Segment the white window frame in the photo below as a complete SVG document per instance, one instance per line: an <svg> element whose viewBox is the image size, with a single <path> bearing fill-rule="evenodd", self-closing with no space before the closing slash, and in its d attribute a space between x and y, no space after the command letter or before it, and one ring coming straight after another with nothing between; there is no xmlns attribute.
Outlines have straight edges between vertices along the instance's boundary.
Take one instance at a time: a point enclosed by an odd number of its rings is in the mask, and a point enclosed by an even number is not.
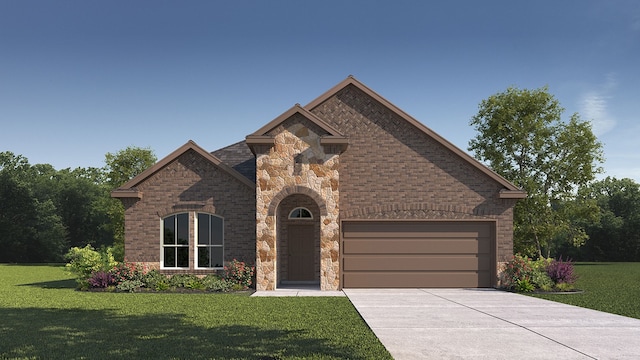
<svg viewBox="0 0 640 360"><path fill-rule="evenodd" d="M165 229L164 224L165 219L171 217L176 217L177 222L177 216L181 214L186 214L184 212L168 215L160 219L160 268L163 269L180 270L189 269L189 266L185 267L179 267L177 266L173 267L169 267L165 266L164 261L164 251L166 247L186 247L187 249L190 247L192 239L191 238L191 229L188 229L189 232L187 240L189 242L185 245L164 245L164 233ZM187 216L190 217L192 213L186 212ZM190 221L187 219L187 226L189 226ZM177 263L177 253L176 255L176 265ZM191 251L187 251L189 255Z"/></svg>
<svg viewBox="0 0 640 360"><path fill-rule="evenodd" d="M288 219L293 220L311 220L313 219L313 215L311 211L308 209L304 207L297 207L293 209L289 212ZM309 217L293 217L292 214L297 210L302 210L306 211L309 215Z"/></svg>
<svg viewBox="0 0 640 360"><path fill-rule="evenodd" d="M194 212L194 249L193 254L194 264L194 268L197 269L220 270L224 268L225 251L224 248L225 239L224 224L225 220L224 217L218 215L205 212ZM199 234L198 227L198 214L202 214L219 218L222 222L222 244L218 245L200 245L198 239ZM219 267L200 267L198 264L198 252L200 248L212 248L214 247L222 249L222 253L223 265Z"/></svg>

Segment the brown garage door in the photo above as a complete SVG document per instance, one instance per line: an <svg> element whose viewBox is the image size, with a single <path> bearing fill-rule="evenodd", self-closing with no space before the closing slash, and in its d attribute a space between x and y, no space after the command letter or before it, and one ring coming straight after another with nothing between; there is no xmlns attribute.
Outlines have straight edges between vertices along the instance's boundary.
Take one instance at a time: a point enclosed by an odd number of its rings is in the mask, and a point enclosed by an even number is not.
<svg viewBox="0 0 640 360"><path fill-rule="evenodd" d="M495 265L494 254L494 222L452 221L448 222L380 221L346 221L342 223L343 239L343 268L342 287L347 288L369 287L374 288L399 287L491 287Z"/></svg>

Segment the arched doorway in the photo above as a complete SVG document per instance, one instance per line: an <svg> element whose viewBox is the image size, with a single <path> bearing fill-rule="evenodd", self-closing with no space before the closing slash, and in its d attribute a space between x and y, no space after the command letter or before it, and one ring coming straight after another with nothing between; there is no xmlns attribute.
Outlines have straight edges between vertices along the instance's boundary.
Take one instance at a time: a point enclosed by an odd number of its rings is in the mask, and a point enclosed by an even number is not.
<svg viewBox="0 0 640 360"><path fill-rule="evenodd" d="M277 231L278 277L280 285L293 284L320 284L320 210L316 202L307 195L299 194L292 194L283 199L278 206L277 219Z"/></svg>

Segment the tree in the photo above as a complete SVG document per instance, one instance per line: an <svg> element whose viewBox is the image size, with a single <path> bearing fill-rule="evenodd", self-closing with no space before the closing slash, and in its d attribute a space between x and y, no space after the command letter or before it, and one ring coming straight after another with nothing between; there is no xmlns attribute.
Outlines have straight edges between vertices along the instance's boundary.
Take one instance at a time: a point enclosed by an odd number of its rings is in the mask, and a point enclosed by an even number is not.
<svg viewBox="0 0 640 360"><path fill-rule="evenodd" d="M37 197L33 190L34 175L37 173L24 157L15 155L10 152L1 152L0 157L0 227L1 231L0 236L0 262L54 262L62 260L62 256L67 246L66 229L56 211L56 207L50 199Z"/></svg>
<svg viewBox="0 0 640 360"><path fill-rule="evenodd" d="M106 187L109 192L119 187L154 164L157 159L152 150L148 148L128 147L125 149L121 150L114 154L108 152L105 156L105 165L104 170ZM114 254L117 260L122 261L124 252L124 209L122 203L117 199L105 198L101 205L106 211L110 219L111 230L114 238Z"/></svg>
<svg viewBox="0 0 640 360"><path fill-rule="evenodd" d="M514 247L516 251L531 255L543 256L543 250L549 257L560 239L580 247L588 238L583 230L570 220L574 216L597 217L597 208L593 201L574 202L578 190L590 183L601 170L598 164L603 161L602 146L593 133L589 122L581 120L577 113L572 115L568 122L562 121L561 116L564 110L546 87L532 90L510 87L505 91L491 96L480 103L478 113L469 122L479 133L470 141L468 149L495 171L527 192L529 197L518 202L514 210Z"/></svg>
<svg viewBox="0 0 640 360"><path fill-rule="evenodd" d="M582 224L590 238L580 255L583 260L600 261L640 261L640 185L631 179L619 179L608 177L606 179L596 182L581 192L582 196L597 201L600 211L600 220L596 222L590 222Z"/></svg>

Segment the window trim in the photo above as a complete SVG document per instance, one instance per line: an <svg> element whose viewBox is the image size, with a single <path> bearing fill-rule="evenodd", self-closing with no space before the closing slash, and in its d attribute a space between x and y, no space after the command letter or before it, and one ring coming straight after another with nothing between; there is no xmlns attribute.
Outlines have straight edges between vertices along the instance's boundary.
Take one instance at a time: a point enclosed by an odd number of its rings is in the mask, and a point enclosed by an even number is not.
<svg viewBox="0 0 640 360"><path fill-rule="evenodd" d="M191 245L191 230L189 225L190 223L189 219L191 215L189 212L181 212L168 215L160 219L160 269L177 270L187 270L191 267L189 265L186 267L178 267L180 266L171 267L165 266L164 250L169 247L172 248L187 248L187 253L190 254L189 249ZM164 223L167 218L174 217L176 222L173 226L177 225L178 215L182 214L187 214L187 232L188 230L187 239L187 244L177 244L165 245L164 240L165 232L165 228ZM176 255L176 265L177 263L177 253ZM190 264L190 256L188 263ZM176 233L177 236L177 230Z"/></svg>
<svg viewBox="0 0 640 360"><path fill-rule="evenodd" d="M312 212L308 209L304 207L297 207L293 209L289 212L288 219L290 220L312 220L313 216ZM294 215L292 214L298 210L300 210L300 214L301 216L297 217L292 216ZM305 211L309 214L308 218L307 216L302 216L302 215L302 211Z"/></svg>
<svg viewBox="0 0 640 360"><path fill-rule="evenodd" d="M224 250L225 239L224 224L225 220L224 217L214 214L206 212L193 212L194 218L194 246L193 253L194 265L194 269L204 270L202 269L211 270L219 270L224 269L224 260L225 248ZM202 214L219 218L222 222L222 244L218 245L214 245L210 244L201 246L198 242L199 238L198 223L198 218L200 214ZM222 255L223 265L219 267L200 267L198 264L198 252L200 247L205 248L210 248L217 247L222 248Z"/></svg>

